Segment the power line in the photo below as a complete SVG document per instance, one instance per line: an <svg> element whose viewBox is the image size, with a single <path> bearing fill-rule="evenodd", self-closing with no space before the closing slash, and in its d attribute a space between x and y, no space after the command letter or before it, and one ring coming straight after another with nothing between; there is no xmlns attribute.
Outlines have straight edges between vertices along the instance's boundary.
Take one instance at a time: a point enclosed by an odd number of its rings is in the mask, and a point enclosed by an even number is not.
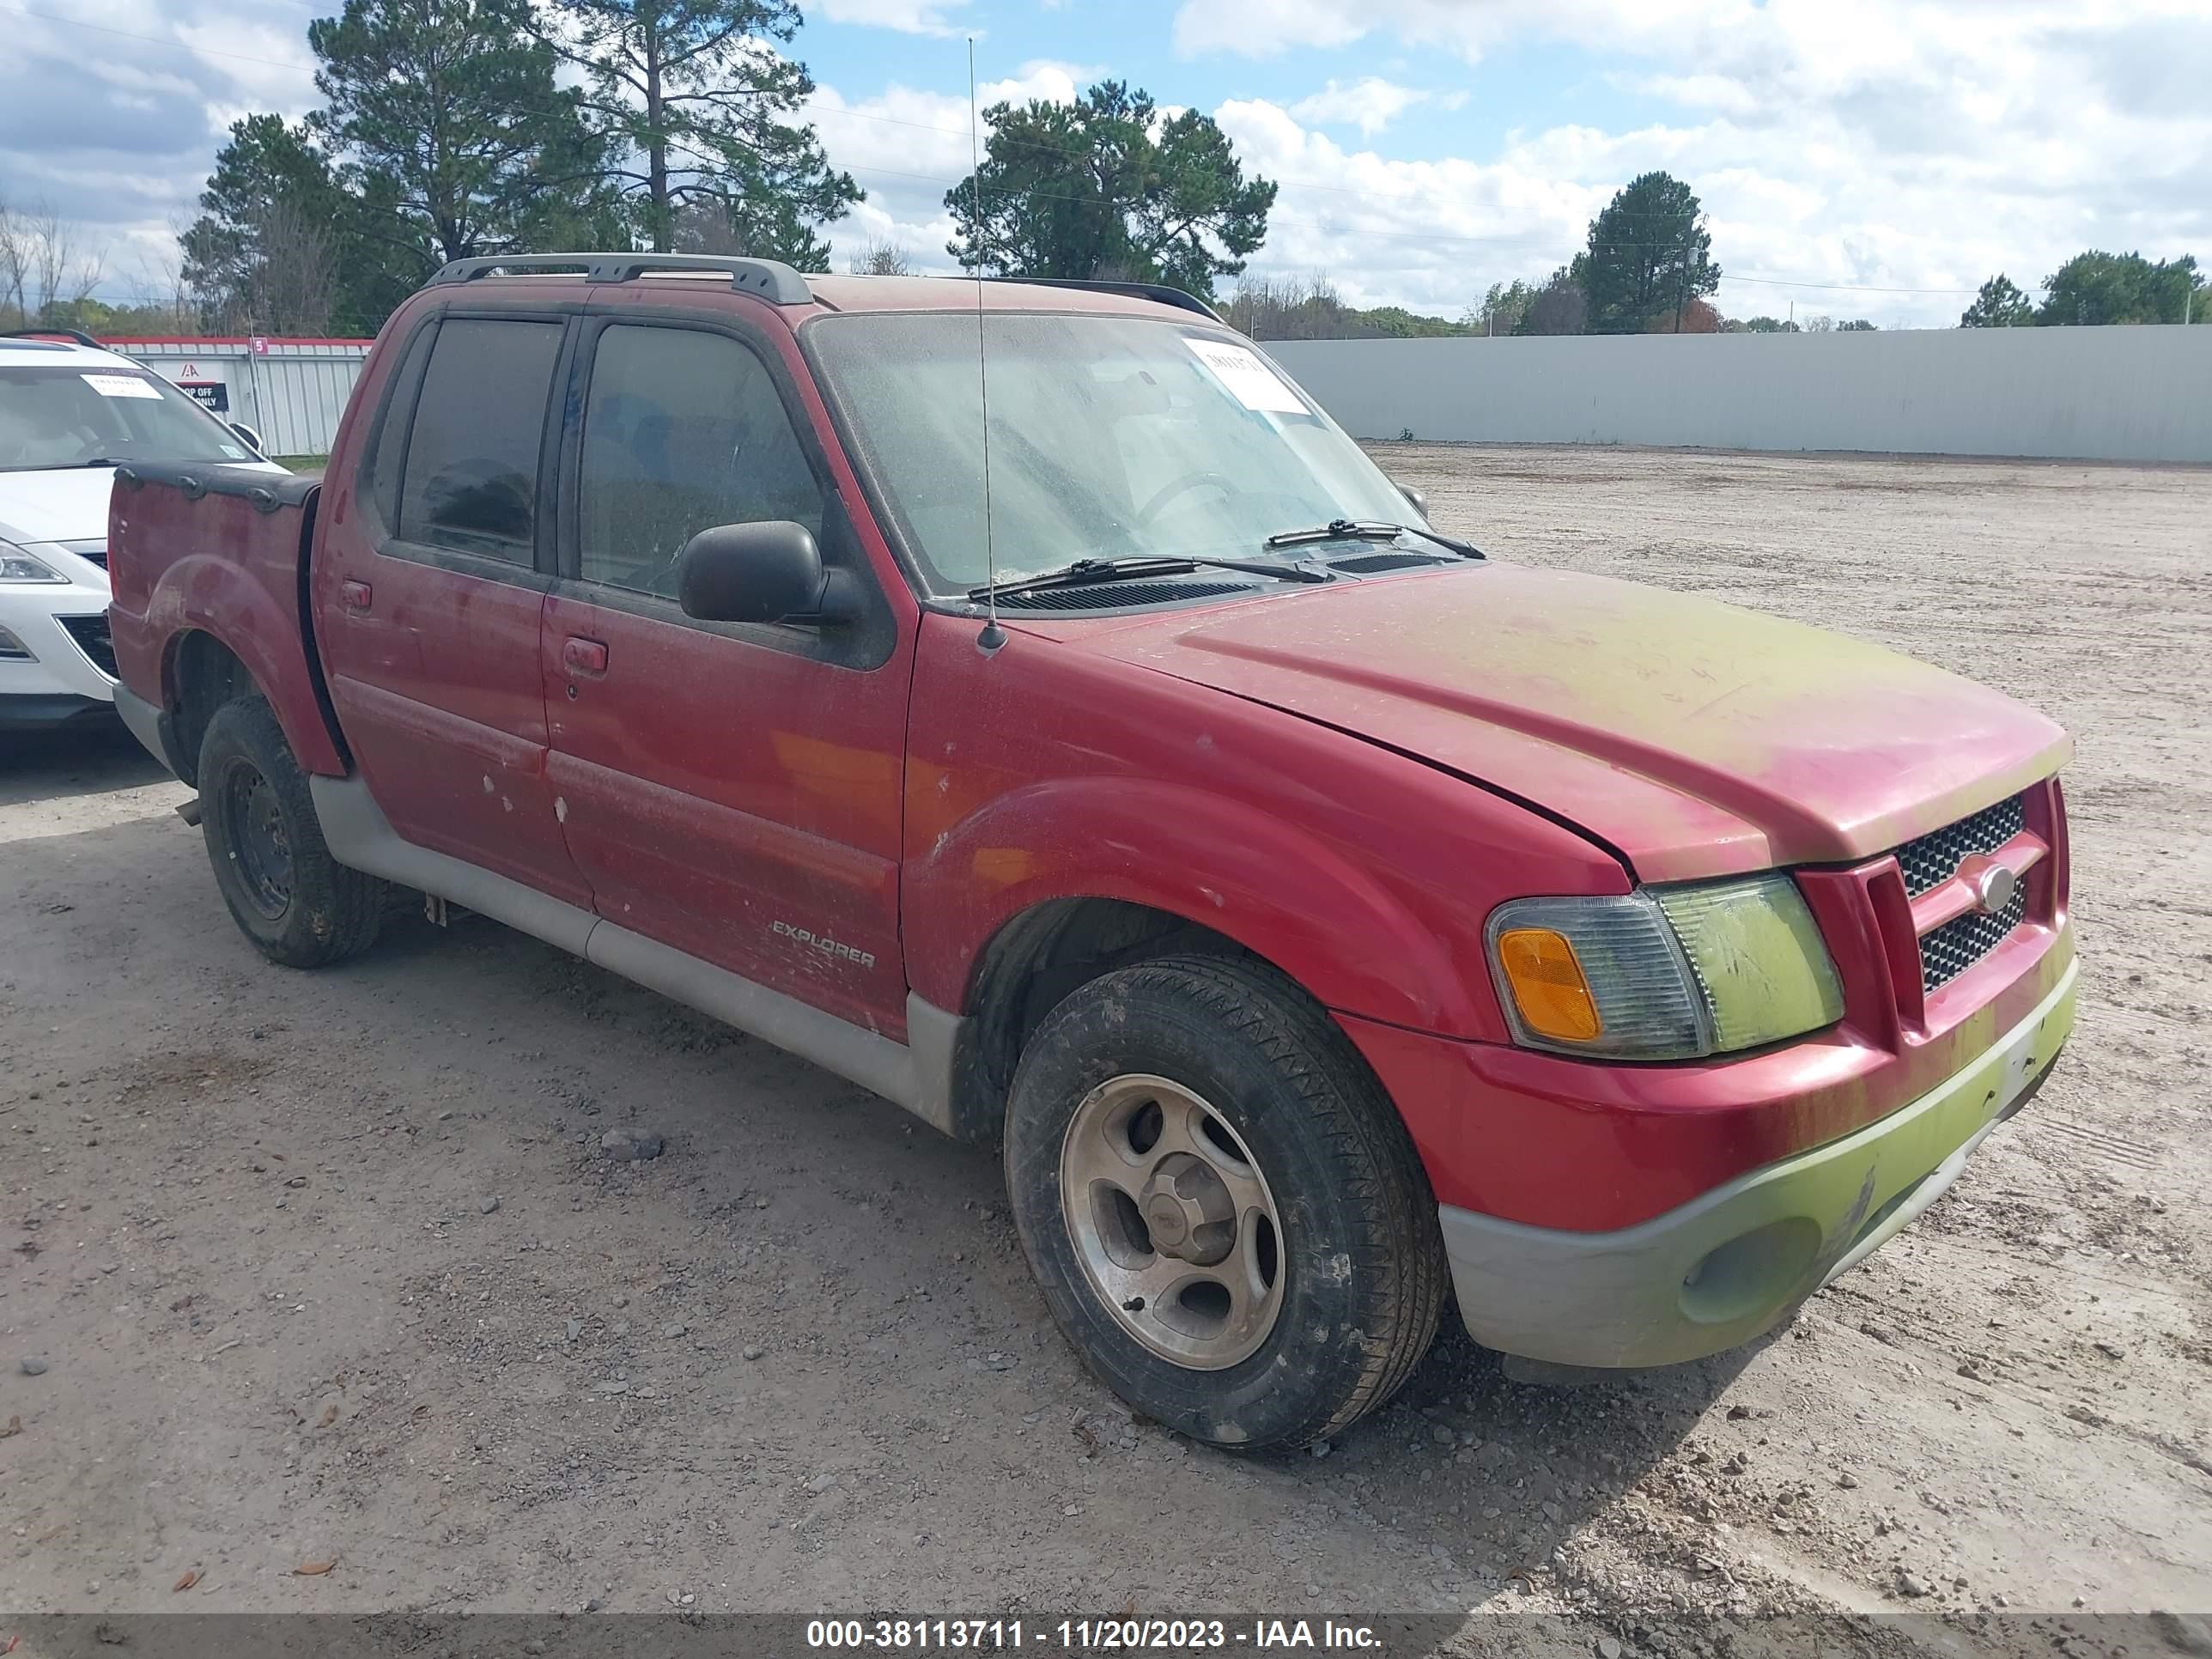
<svg viewBox="0 0 2212 1659"><path fill-rule="evenodd" d="M189 52L194 55L284 70L312 77L319 72L314 65L201 47L172 38L151 35L55 15L18 5L0 3L0 9L50 23L82 28L116 37ZM965 130L874 113L844 106L817 106L805 112L810 121L828 118L875 122L957 138L965 136ZM1269 181L1279 186L1385 199L1414 199L1431 193L1421 191L1389 191L1297 179L1276 179ZM1056 153L1052 146L1001 137L999 142L1042 153ZM889 169L873 169L887 176L926 179L928 175L900 173Z"/></svg>
<svg viewBox="0 0 2212 1659"><path fill-rule="evenodd" d="M289 70L312 76L317 73L313 66L287 60L278 60L197 46L179 40L132 32L72 18L58 16L18 5L0 3L0 9L46 22L77 27L115 37L185 51L194 55Z"/></svg>

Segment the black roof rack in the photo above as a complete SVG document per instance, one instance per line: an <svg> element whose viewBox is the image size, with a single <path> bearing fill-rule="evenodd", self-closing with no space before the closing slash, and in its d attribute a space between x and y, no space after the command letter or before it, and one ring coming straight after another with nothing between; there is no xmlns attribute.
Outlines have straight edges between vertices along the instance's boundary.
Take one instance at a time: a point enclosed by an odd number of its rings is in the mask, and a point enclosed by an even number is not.
<svg viewBox="0 0 2212 1659"><path fill-rule="evenodd" d="M429 279L432 285L465 283L490 275L574 270L592 283L623 283L656 273L695 271L728 272L736 290L757 294L780 305L812 304L814 297L805 276L783 262L738 256L637 252L565 252L477 257L451 261ZM1164 304L1220 322L1224 320L1209 304L1186 291L1164 284L1119 281L1007 276L986 277L981 280L1118 294Z"/></svg>
<svg viewBox="0 0 2212 1659"><path fill-rule="evenodd" d="M81 345L97 349L105 349L100 342L81 330L69 327L27 327L0 331L0 338L64 338Z"/></svg>
<svg viewBox="0 0 2212 1659"><path fill-rule="evenodd" d="M1111 293L1149 300L1200 314L1218 323L1224 321L1209 304L1184 290L1164 284L1110 280L1074 279L1011 276L986 277L981 280Z"/></svg>
<svg viewBox="0 0 2212 1659"><path fill-rule="evenodd" d="M430 278L432 285L469 283L493 274L576 270L592 283L623 283L654 273L692 271L728 272L733 289L761 295L780 305L806 305L813 297L804 276L790 265L774 260L723 255L639 252L568 252L480 257L452 261Z"/></svg>

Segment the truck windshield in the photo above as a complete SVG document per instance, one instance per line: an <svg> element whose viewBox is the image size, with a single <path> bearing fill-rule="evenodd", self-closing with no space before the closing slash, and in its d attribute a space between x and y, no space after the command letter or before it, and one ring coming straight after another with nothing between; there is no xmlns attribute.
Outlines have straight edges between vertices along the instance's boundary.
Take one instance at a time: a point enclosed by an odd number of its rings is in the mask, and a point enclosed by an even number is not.
<svg viewBox="0 0 2212 1659"><path fill-rule="evenodd" d="M992 313L983 319L989 414L989 504L998 578L1059 569L1080 558L1267 554L1265 539L1274 532L1339 519L1404 520L1409 505L1353 441L1246 343L1208 327L1109 315ZM810 323L805 336L926 579L936 592L963 592L985 581L983 424L975 313L854 313Z"/></svg>
<svg viewBox="0 0 2212 1659"><path fill-rule="evenodd" d="M0 367L0 471L65 469L132 461L248 462L255 459L233 433L155 375L94 361L91 363Z"/></svg>

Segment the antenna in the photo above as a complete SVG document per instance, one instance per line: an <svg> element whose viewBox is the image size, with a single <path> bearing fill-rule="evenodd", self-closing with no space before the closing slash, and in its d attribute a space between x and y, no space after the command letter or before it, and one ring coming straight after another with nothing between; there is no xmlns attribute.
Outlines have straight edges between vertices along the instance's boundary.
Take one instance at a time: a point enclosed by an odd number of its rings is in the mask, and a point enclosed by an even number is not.
<svg viewBox="0 0 2212 1659"><path fill-rule="evenodd" d="M996 653L1006 641L997 615L994 539L992 522L984 292L981 266L984 228L981 173L979 127L975 71L975 45L973 36L968 38L972 175L974 186L975 229L970 247L976 302L979 388L981 420L981 463L987 568L987 623L976 640L977 648L987 655Z"/></svg>

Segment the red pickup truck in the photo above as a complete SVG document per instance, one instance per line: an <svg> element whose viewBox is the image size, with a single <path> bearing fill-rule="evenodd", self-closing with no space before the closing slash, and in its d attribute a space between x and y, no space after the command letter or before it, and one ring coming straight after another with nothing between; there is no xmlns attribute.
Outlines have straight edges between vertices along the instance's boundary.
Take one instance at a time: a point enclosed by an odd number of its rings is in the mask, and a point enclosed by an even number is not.
<svg viewBox="0 0 2212 1659"><path fill-rule="evenodd" d="M1873 647L1676 592L1489 559L1444 535L1259 350L1188 295L1129 285L802 276L773 261L610 254L459 262L397 312L370 356L321 480L174 465L119 469L110 535L118 705L144 743L198 791L212 869L240 929L274 962L315 967L360 952L405 891L491 916L792 1049L961 1137L1002 1144L1012 1211L1052 1313L1085 1360L1135 1408L1201 1439L1237 1448L1313 1442L1388 1399L1430 1346L1449 1291L1480 1343L1555 1367L1643 1367L1705 1355L1756 1336L1916 1216L2046 1073L2074 1018L2062 731L2003 696Z"/></svg>

